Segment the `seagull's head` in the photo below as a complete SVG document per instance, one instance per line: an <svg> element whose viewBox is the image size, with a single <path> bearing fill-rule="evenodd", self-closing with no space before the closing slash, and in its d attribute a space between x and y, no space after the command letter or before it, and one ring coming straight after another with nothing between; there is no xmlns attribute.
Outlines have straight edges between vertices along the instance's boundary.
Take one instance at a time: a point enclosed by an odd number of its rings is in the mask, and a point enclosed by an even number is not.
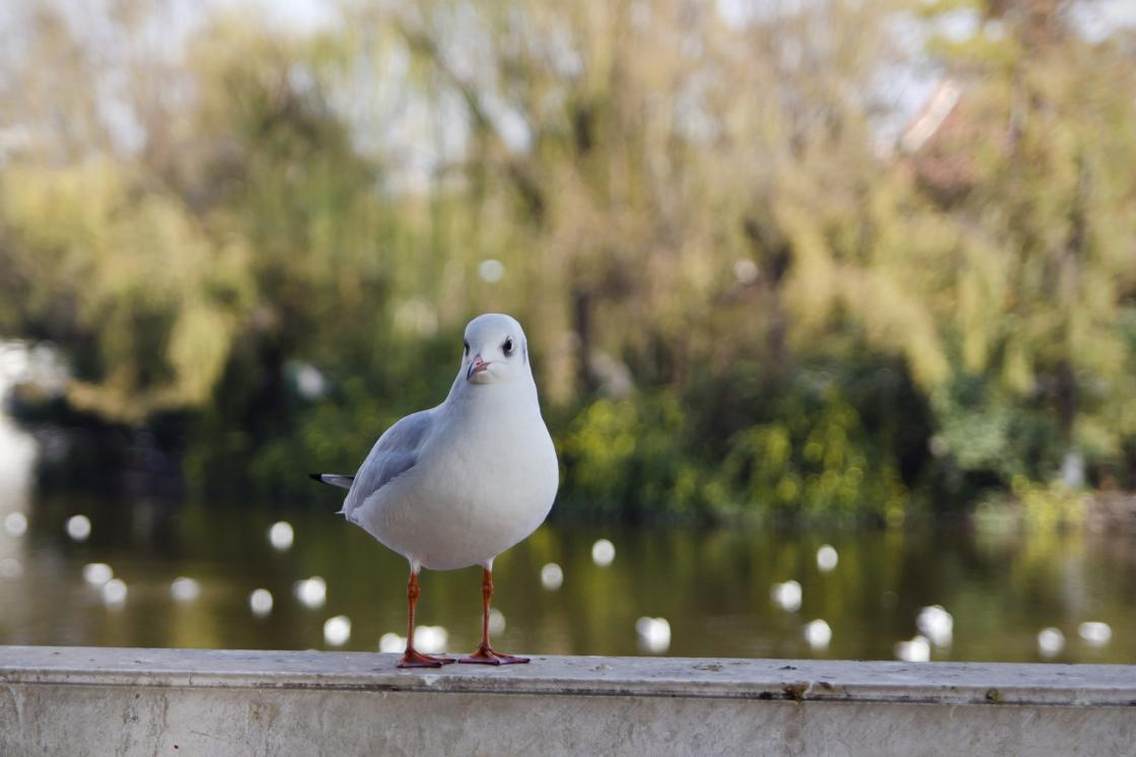
<svg viewBox="0 0 1136 757"><path fill-rule="evenodd" d="M472 320L465 329L460 377L470 384L483 384L509 382L531 376L528 361L527 341L520 323L509 315L499 314L483 314Z"/></svg>

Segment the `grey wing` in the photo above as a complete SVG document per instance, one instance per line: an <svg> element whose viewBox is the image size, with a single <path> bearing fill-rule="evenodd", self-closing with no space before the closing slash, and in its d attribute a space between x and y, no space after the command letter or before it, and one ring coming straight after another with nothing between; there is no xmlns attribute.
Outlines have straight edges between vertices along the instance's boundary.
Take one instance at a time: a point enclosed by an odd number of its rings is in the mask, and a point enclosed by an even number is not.
<svg viewBox="0 0 1136 757"><path fill-rule="evenodd" d="M420 447L432 428L434 411L430 409L412 414L401 419L384 432L372 449L356 474L341 511L350 519L351 513L367 499L395 478L409 470L416 464Z"/></svg>

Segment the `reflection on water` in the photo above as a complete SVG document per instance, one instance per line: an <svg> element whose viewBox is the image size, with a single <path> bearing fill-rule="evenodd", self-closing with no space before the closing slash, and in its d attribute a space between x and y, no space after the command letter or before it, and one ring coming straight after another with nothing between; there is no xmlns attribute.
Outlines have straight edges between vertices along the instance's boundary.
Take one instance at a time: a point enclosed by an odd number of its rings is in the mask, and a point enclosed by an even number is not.
<svg viewBox="0 0 1136 757"><path fill-rule="evenodd" d="M1071 533L976 532L959 526L929 526L890 531L621 529L561 525L544 527L526 542L501 556L495 566L498 613L492 619L500 649L534 653L977 660L1136 662L1136 563L1131 536ZM0 643L369 650L401 648L405 631L405 562L329 511L288 513L258 507L170 506L51 499L27 507L27 531L0 529L0 557L19 555L21 571L0 576ZM477 645L480 614L480 570L423 574L419 646L425 651L469 651ZM75 540L75 515L86 516L85 540Z"/></svg>
<svg viewBox="0 0 1136 757"><path fill-rule="evenodd" d="M7 617L12 614L10 609L28 602L27 591L25 543L29 526L30 494L38 448L33 436L20 428L5 414L4 407L9 389L15 382L24 378L28 367L28 352L22 344L0 340L0 644L6 636Z"/></svg>

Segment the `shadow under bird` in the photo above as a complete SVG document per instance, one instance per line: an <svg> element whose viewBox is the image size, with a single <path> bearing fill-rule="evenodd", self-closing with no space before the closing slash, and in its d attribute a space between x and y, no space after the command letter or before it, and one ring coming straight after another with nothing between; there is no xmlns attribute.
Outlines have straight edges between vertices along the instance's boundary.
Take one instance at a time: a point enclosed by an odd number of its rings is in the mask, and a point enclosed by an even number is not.
<svg viewBox="0 0 1136 757"><path fill-rule="evenodd" d="M457 661L464 663L503 664L528 662L528 658L497 652L490 643L489 626L493 558L529 536L542 523L551 509L560 481L555 449L541 414L526 338L520 323L506 314L484 314L472 320L465 329L461 365L448 395L441 405L405 416L382 434L355 475L313 474L314 479L349 490L341 513L384 545L409 560L407 646L399 667L436 667L456 661L452 657L422 654L414 648L415 609L420 593L418 575L421 569L449 570L481 565L483 602L482 639L477 651Z"/></svg>

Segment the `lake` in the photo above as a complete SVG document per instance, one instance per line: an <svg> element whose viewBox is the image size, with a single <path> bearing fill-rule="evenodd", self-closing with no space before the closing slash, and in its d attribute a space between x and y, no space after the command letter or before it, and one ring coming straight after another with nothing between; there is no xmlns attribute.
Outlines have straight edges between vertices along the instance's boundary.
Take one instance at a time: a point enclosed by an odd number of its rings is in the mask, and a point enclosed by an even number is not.
<svg viewBox="0 0 1136 757"><path fill-rule="evenodd" d="M999 529L925 523L887 530L827 529L789 530L598 527L556 522L500 557L495 567L496 600L505 625L494 641L503 652L621 655L655 653L685 656L895 658L898 644L915 636L920 608L940 604L954 621L948 634L937 610L925 617L941 645L929 644L930 659L1136 663L1136 552L1132 535ZM288 512L263 506L178 505L40 498L0 517L0 643L182 647L376 650L383 634L405 634L405 562L332 513L339 504L331 495L326 511ZM480 612L480 569L445 573L423 572L419 624L443 628L447 650L464 652L477 646ZM293 542L286 550L270 545L269 528L280 520L289 524ZM254 614L249 597L258 588L272 594L271 611ZM1048 631L1049 654L1039 650L1039 631L1055 627L1064 639ZM350 635L339 647L345 623L324 624L335 615L350 619ZM615 556L603 566L604 547L594 548L600 539L610 540ZM105 569L86 567L105 563L122 583L107 587ZM324 580L307 583L299 597L296 582L315 576ZM919 641L902 652L920 656ZM428 632L439 644L443 632L434 627ZM275 532L282 546L289 527Z"/></svg>

